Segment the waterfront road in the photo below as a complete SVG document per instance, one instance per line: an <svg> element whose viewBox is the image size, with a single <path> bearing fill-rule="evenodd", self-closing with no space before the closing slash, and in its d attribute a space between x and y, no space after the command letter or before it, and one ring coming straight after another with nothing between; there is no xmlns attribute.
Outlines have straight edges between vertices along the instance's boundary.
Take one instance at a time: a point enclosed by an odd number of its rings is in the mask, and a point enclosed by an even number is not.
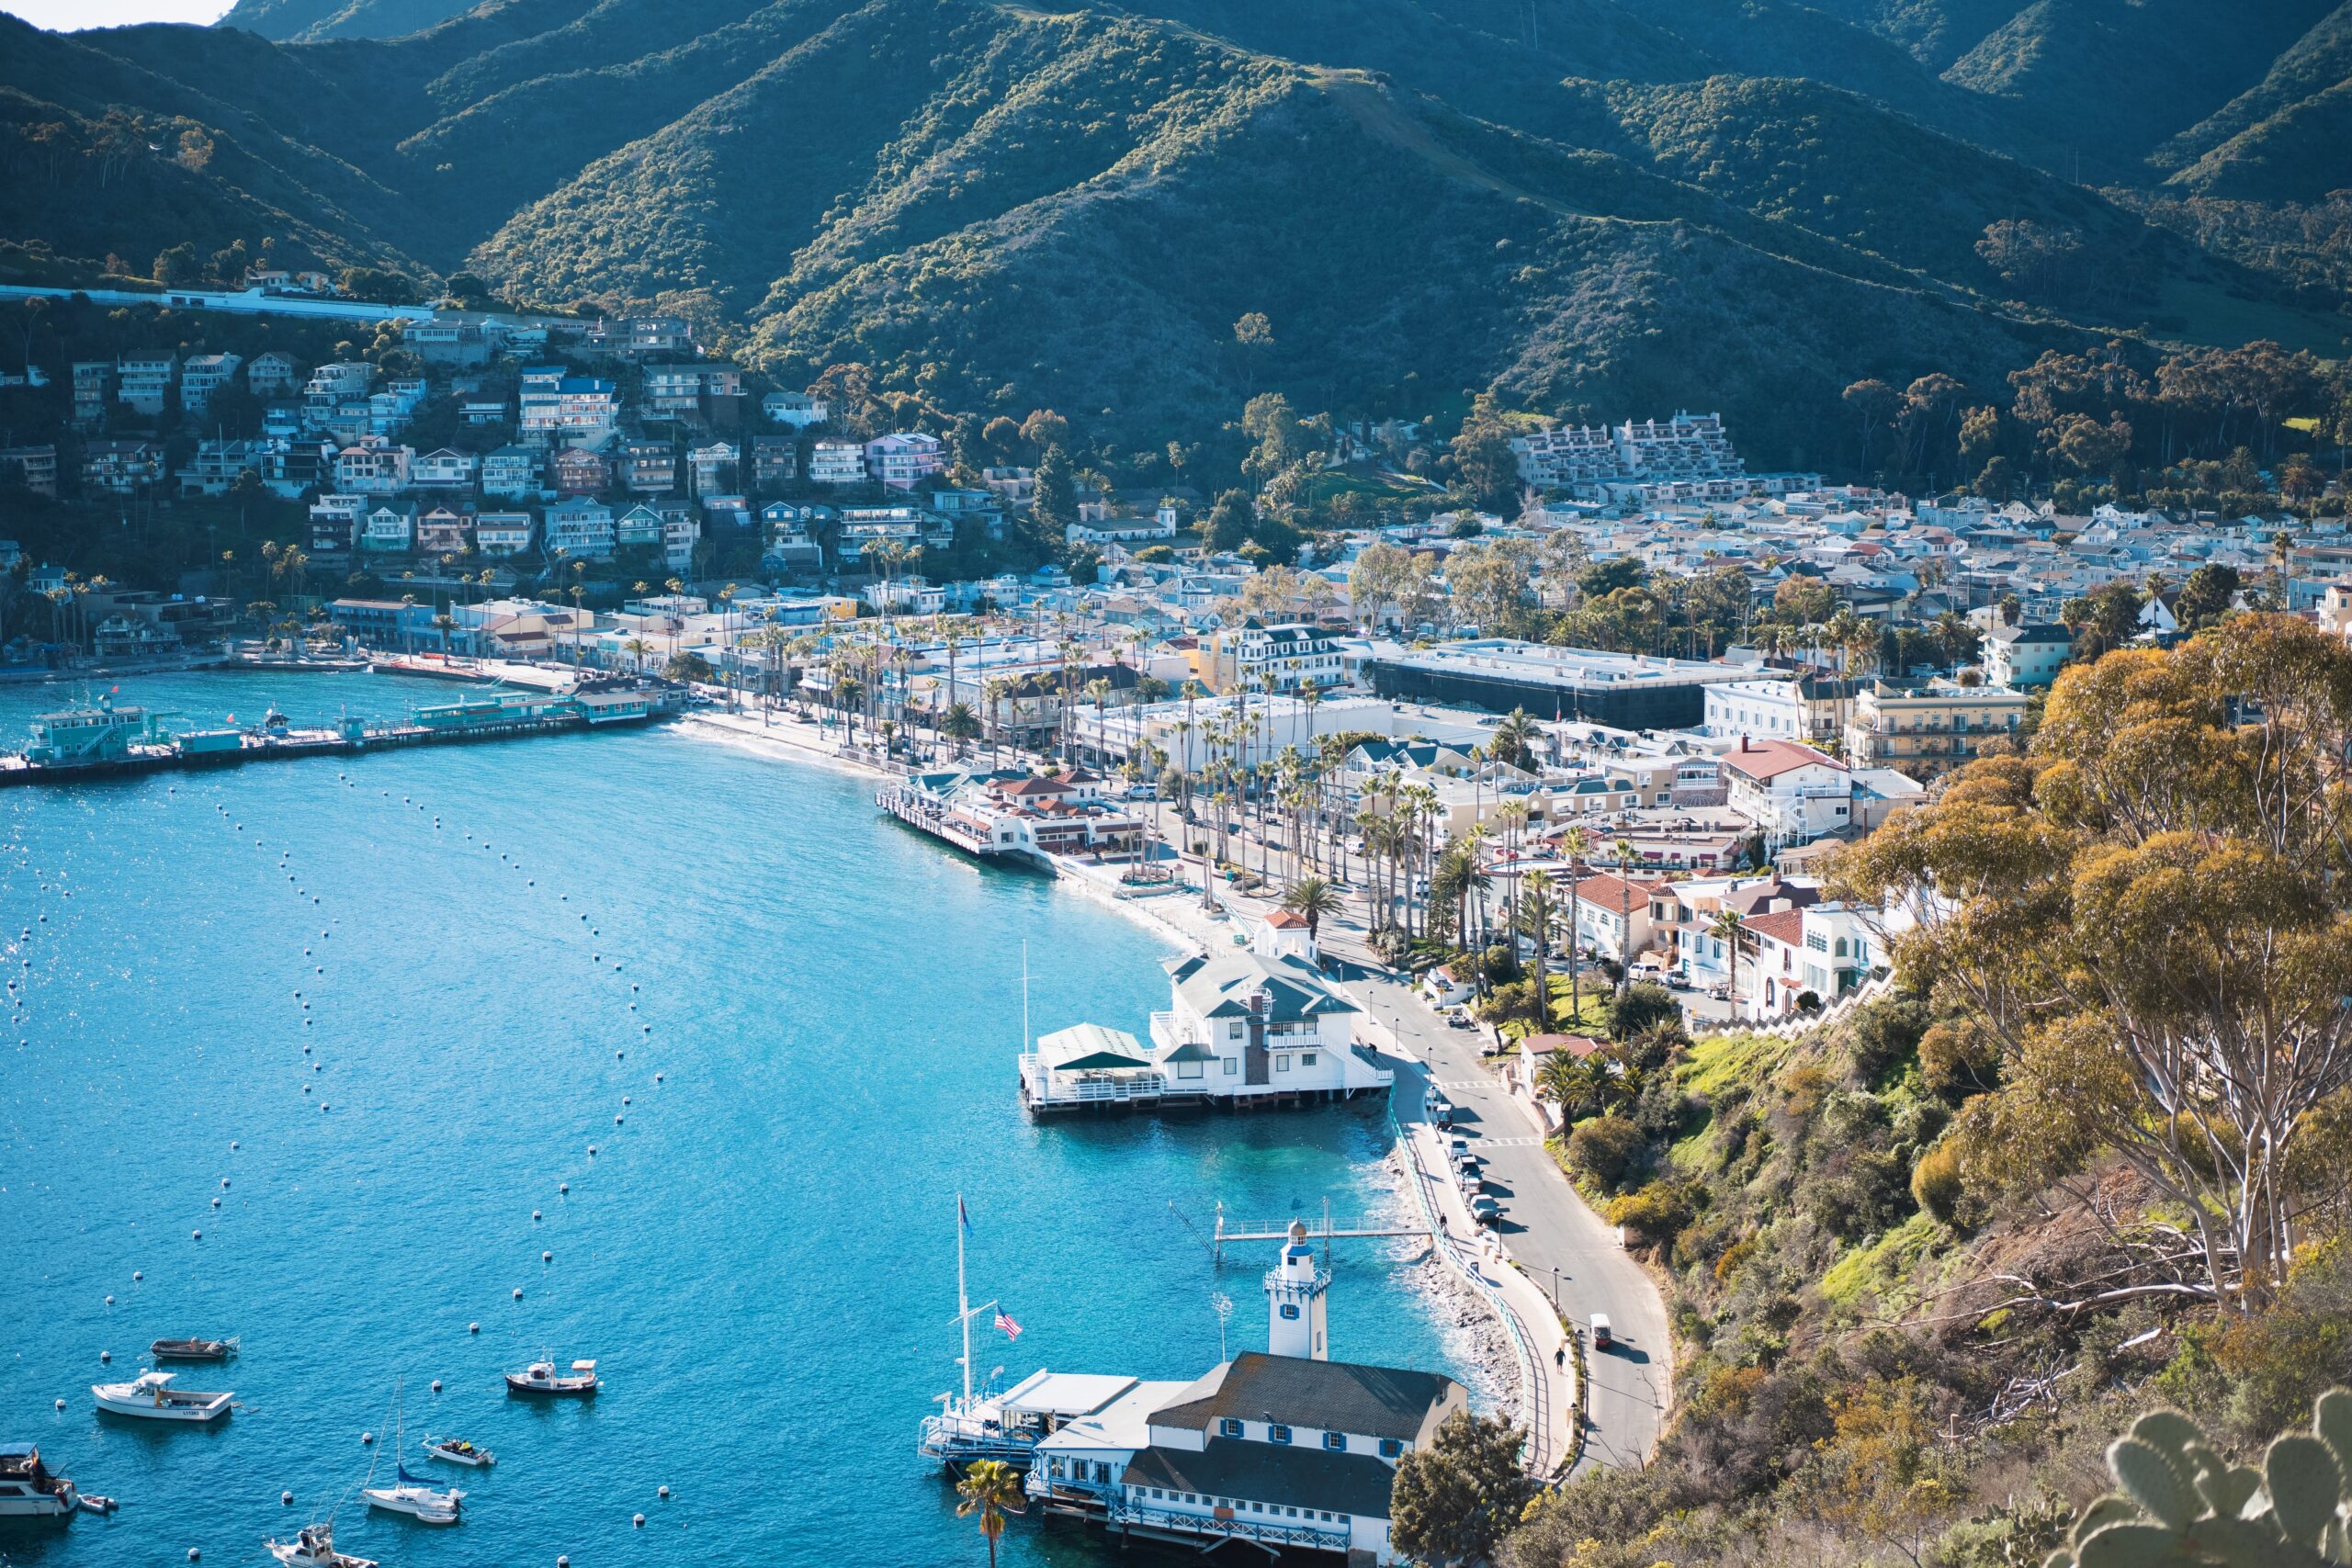
<svg viewBox="0 0 2352 1568"><path fill-rule="evenodd" d="M1663 1298L1640 1265L1619 1247L1614 1231L1571 1186L1544 1145L1532 1112L1482 1060L1479 1050L1487 1032L1452 1029L1408 987L1374 969L1351 966L1346 982L1374 1011L1377 1035L1394 1038L1401 1053L1417 1059L1454 1110L1453 1128L1487 1163L1489 1187L1503 1210L1498 1232L1530 1280L1550 1293L1589 1347L1586 1448L1581 1465L1639 1465L1657 1440L1670 1400L1671 1350ZM1609 1317L1617 1344L1608 1351L1590 1350L1589 1322L1597 1312ZM1400 1121L1420 1120L1422 1108L1401 1077L1392 1098Z"/></svg>

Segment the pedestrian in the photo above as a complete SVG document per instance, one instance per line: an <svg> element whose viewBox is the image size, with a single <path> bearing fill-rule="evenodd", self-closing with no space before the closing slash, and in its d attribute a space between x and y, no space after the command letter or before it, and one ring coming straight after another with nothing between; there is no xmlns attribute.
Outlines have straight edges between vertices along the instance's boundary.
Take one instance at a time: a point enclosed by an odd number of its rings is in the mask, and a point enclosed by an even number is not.
<svg viewBox="0 0 2352 1568"><path fill-rule="evenodd" d="M1565 1342L1555 1351L1555 1364L1563 1368L1565 1367L1566 1348Z"/></svg>

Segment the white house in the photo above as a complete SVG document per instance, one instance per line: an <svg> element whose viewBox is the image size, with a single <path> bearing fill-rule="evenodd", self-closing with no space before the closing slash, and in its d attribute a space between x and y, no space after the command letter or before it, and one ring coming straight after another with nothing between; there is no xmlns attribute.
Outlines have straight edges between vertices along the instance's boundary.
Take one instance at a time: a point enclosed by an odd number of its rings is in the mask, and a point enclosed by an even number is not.
<svg viewBox="0 0 2352 1568"><path fill-rule="evenodd" d="M1846 765L1808 745L1784 740L1756 741L1742 734L1737 747L1725 751L1722 759L1728 807L1756 825L1772 845L1803 843L1845 829L1851 820L1852 787Z"/></svg>
<svg viewBox="0 0 2352 1568"><path fill-rule="evenodd" d="M1359 1055L1353 1034L1359 1006L1295 953L1272 958L1252 950L1170 959L1170 1008L1151 1016L1149 1045L1091 1024L1043 1038L1021 1063L1024 1099L1033 1111L1043 1112L1101 1100L1197 1100L1228 1105L1341 1099L1391 1086L1394 1075L1368 1052Z"/></svg>
<svg viewBox="0 0 2352 1568"><path fill-rule="evenodd" d="M509 556L520 553L530 547L534 521L528 512L484 512L476 516L475 539L477 547L484 556Z"/></svg>
<svg viewBox="0 0 2352 1568"><path fill-rule="evenodd" d="M799 429L824 423L830 415L827 402L804 393L780 390L768 393L763 399L763 412L769 422Z"/></svg>
<svg viewBox="0 0 2352 1568"><path fill-rule="evenodd" d="M385 502L366 513L363 516L359 542L361 548L370 553L404 553L413 547L415 511L414 504Z"/></svg>
<svg viewBox="0 0 2352 1568"><path fill-rule="evenodd" d="M2070 630L2061 624L1996 625L1984 637L1984 667L1987 679L1993 685L2023 689L2052 684L2070 656L2073 637Z"/></svg>
<svg viewBox="0 0 2352 1568"><path fill-rule="evenodd" d="M840 485L863 483L866 478L864 448L855 443L820 441L812 444L808 476L812 483Z"/></svg>
<svg viewBox="0 0 2352 1568"><path fill-rule="evenodd" d="M943 446L938 437L922 433L900 432L885 434L866 443L863 452L865 472L889 489L910 491L923 479L941 473L945 466Z"/></svg>

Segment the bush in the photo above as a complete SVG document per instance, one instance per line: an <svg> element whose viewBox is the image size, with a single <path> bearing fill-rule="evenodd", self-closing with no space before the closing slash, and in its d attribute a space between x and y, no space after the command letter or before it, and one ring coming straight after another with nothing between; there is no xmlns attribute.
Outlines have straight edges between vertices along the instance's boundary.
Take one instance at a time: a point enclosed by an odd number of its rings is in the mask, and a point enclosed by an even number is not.
<svg viewBox="0 0 2352 1568"><path fill-rule="evenodd" d="M1659 1024L1681 1024L1680 1005L1667 988L1652 982L1634 985L1618 994L1610 1003L1607 1029L1611 1040L1623 1043Z"/></svg>
<svg viewBox="0 0 2352 1568"><path fill-rule="evenodd" d="M1570 1136L1566 1154L1572 1168L1614 1192L1642 1162L1646 1145L1639 1130L1631 1122L1615 1115L1605 1115L1579 1123Z"/></svg>
<svg viewBox="0 0 2352 1568"><path fill-rule="evenodd" d="M1947 1226L1954 1224L1964 1191L1957 1146L1948 1143L1937 1146L1921 1158L1912 1173L1911 1192L1921 1208Z"/></svg>
<svg viewBox="0 0 2352 1568"><path fill-rule="evenodd" d="M1917 1049L1931 1021L1926 1005L1914 998L1897 997L1876 1001L1860 1010L1848 1043L1857 1077L1865 1084L1874 1083Z"/></svg>
<svg viewBox="0 0 2352 1568"><path fill-rule="evenodd" d="M1629 1226L1645 1236L1659 1242L1671 1241L1692 1220L1694 1205L1692 1190L1684 1184L1655 1179L1635 1191L1615 1199L1608 1208L1607 1217L1611 1224Z"/></svg>

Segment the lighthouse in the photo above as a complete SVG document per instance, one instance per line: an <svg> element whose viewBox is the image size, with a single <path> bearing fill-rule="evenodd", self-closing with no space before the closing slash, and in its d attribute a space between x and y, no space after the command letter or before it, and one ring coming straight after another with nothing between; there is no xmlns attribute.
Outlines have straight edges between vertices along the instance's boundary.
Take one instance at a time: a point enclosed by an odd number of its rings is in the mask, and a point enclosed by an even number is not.
<svg viewBox="0 0 2352 1568"><path fill-rule="evenodd" d="M1273 1355L1317 1360L1329 1359L1326 1305L1329 1274L1317 1266L1304 1222L1293 1220L1279 1264L1266 1274L1264 1282L1269 1303L1269 1351Z"/></svg>

